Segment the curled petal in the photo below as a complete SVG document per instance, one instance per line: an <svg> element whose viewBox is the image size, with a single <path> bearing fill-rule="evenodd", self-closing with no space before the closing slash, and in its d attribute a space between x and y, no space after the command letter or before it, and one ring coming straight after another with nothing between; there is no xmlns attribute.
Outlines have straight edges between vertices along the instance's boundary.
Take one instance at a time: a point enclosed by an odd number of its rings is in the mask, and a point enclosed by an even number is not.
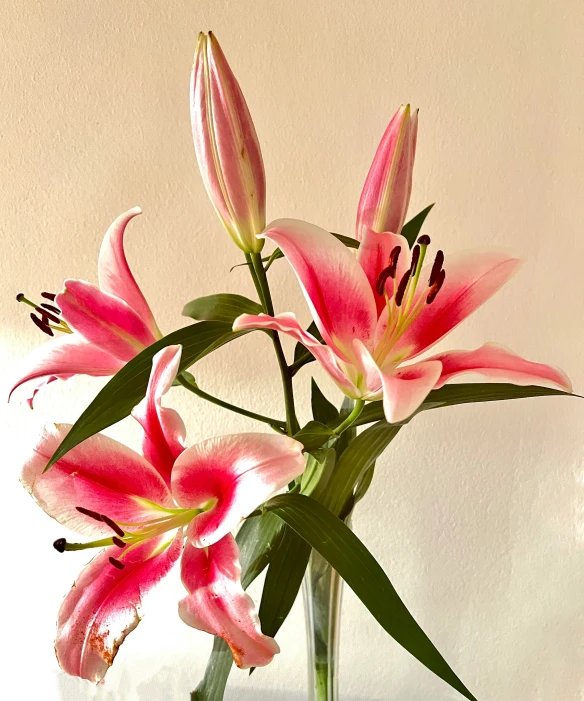
<svg viewBox="0 0 584 701"><path fill-rule="evenodd" d="M399 369L393 373L389 372L380 372L383 390L383 400L384 412L388 422L397 423L405 420L417 410L429 393L435 386L441 373L442 365L437 359L419 362Z"/></svg>
<svg viewBox="0 0 584 701"><path fill-rule="evenodd" d="M99 286L101 290L126 302L146 324L154 337L160 339L161 335L148 304L135 280L127 262L123 244L126 227L130 220L143 212L139 207L134 207L121 215L112 223L105 235L100 251L98 262L98 274Z"/></svg>
<svg viewBox="0 0 584 701"><path fill-rule="evenodd" d="M207 547L215 543L237 526L241 520L270 497L302 473L305 466L301 443L287 436L253 433L221 436L202 441L185 450L176 460L172 473L172 493L179 505L188 509L202 508L206 510L194 518L188 528L187 536L196 547Z"/></svg>
<svg viewBox="0 0 584 701"><path fill-rule="evenodd" d="M107 376L115 374L123 366L123 362L106 351L87 342L74 335L66 335L46 343L31 352L23 361L23 368L18 379L10 390L10 396L18 386L29 382L34 385L30 394L30 402L39 388L54 379L66 379L77 374L84 374L92 376ZM40 379L44 380L37 384L31 382Z"/></svg>
<svg viewBox="0 0 584 701"><path fill-rule="evenodd" d="M231 649L236 665L242 669L267 665L279 651L279 647L274 639L262 634L258 617L252 599L244 591L240 582L239 550L234 538L229 534L207 548L198 549L187 541L181 564L182 582L190 594L179 602L179 615L184 622L193 627L224 639Z"/></svg>
<svg viewBox="0 0 584 701"><path fill-rule="evenodd" d="M502 253L494 252L469 252L447 257L443 265L446 275L444 283L433 303L425 306L394 347L393 353L400 358L411 358L423 352L436 343L478 308L499 290L519 268L521 261ZM431 266L427 265L422 271L420 279L421 283L429 278ZM416 300L421 295L427 295L429 290L420 283Z"/></svg>
<svg viewBox="0 0 584 701"><path fill-rule="evenodd" d="M313 355L343 392L354 399L360 396L358 390L345 374L341 362L331 348L321 343L313 336L303 329L293 313L282 313L273 317L263 314L255 315L243 314L235 320L233 327L234 331L250 329L269 329L284 333L304 345Z"/></svg>
<svg viewBox="0 0 584 701"><path fill-rule="evenodd" d="M183 421L177 412L161 405L162 396L169 390L178 372L182 349L180 345L166 347L154 356L150 378L145 398L132 412L144 430L142 449L144 457L155 467L169 485L172 467L176 458L183 452L186 430Z"/></svg>
<svg viewBox="0 0 584 701"><path fill-rule="evenodd" d="M118 547L110 547L98 554L81 572L74 585L62 603L59 613L55 649L60 666L66 673L97 683L103 678L114 659L120 646L128 634L135 629L141 619L141 609L145 595L168 573L180 555L182 543L180 532L170 543L166 534L146 542L129 551L126 557ZM119 570L108 561L110 557L123 560L124 568Z"/></svg>
<svg viewBox="0 0 584 701"><path fill-rule="evenodd" d="M378 233L370 229L364 228L361 242L358 252L358 259L371 285L376 301L378 316L386 306L385 297L378 294L377 283L380 275L387 266L392 252L396 247L400 248L395 275L387 280L385 287L386 292L390 298L393 297L393 282L399 283L400 279L410 266L411 256L408 242L403 236L391 233Z"/></svg>
<svg viewBox="0 0 584 701"><path fill-rule="evenodd" d="M69 528L89 537L112 535L111 529L104 523L95 520L77 511L78 506L103 514L118 522L133 523L160 517L162 513L159 507L173 508L174 504L164 480L146 460L129 448L111 438L98 434L91 437L75 447L49 469L43 473L49 459L70 430L70 425L47 425L37 445L22 467L21 482L47 514Z"/></svg>
<svg viewBox="0 0 584 701"><path fill-rule="evenodd" d="M547 386L571 392L572 388L570 380L564 372L549 365L532 362L523 358L502 346L492 343L487 343L475 350L466 351L462 350L447 352L433 356L427 360L439 360L442 365L442 371L435 388L439 388L458 375L470 372L480 374L492 379L505 381L522 386L534 385Z"/></svg>
<svg viewBox="0 0 584 701"><path fill-rule="evenodd" d="M309 223L291 219L282 219L272 223L263 235L280 247L297 275L316 324L326 343L342 358L349 361L352 351L352 341L357 338L367 345L372 338L377 318L376 304L371 287L364 272L352 252L330 233Z"/></svg>
<svg viewBox="0 0 584 701"><path fill-rule="evenodd" d="M68 324L89 342L98 346L117 358L126 361L132 358L142 350L156 341L156 339L146 324L130 306L120 299L104 292L83 280L65 280L65 290L57 295L56 302Z"/></svg>

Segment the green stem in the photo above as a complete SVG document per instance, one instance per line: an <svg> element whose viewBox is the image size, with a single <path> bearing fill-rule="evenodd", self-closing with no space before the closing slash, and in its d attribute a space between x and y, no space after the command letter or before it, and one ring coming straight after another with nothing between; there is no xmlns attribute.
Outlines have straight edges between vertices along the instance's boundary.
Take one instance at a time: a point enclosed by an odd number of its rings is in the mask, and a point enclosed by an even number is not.
<svg viewBox="0 0 584 701"><path fill-rule="evenodd" d="M340 435L344 431L351 426L361 413L365 405L365 401L361 399L357 399L355 402L355 405L353 409L347 416L340 425L336 427L333 431L336 435Z"/></svg>
<svg viewBox="0 0 584 701"><path fill-rule="evenodd" d="M187 379L183 375L179 374L176 379L180 384L194 394L214 404L231 411L270 425L272 429L280 433L284 433L285 423L282 421L253 412L229 403L211 395L201 389L195 384L193 384Z"/></svg>
<svg viewBox="0 0 584 701"><path fill-rule="evenodd" d="M299 426L295 412L292 376L284 354L278 333L270 330L269 334L272 339L280 371L284 393L286 412L286 425L288 434L293 435L299 431ZM268 282L260 253L246 254L246 258L251 262L252 277L266 315L274 316L274 309Z"/></svg>

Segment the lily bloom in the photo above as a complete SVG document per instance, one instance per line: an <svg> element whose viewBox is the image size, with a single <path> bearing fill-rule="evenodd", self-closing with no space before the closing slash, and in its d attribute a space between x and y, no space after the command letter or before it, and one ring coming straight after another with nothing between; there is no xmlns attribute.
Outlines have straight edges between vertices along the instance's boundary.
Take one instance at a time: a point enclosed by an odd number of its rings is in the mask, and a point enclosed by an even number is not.
<svg viewBox="0 0 584 701"><path fill-rule="evenodd" d="M265 211L266 189L264 168L259 142L249 110L240 87L214 35L199 34L191 82L190 100L193 137L197 160L206 190L221 222L238 247L247 253L260 251L264 243L255 236L265 228Z"/></svg>
<svg viewBox="0 0 584 701"><path fill-rule="evenodd" d="M222 637L231 646L236 664L242 668L266 665L279 650L276 641L262 634L253 602L241 587L238 549L231 532L240 521L304 470L301 444L287 436L259 434L227 435L184 447L185 426L176 412L161 405L162 396L171 387L179 366L181 346L169 346L155 355L147 395L134 413L144 429L143 457L115 440L98 434L81 443L44 473L47 461L71 427L57 424L47 428L23 466L21 481L45 512L68 528L93 540L83 543L71 543L60 537L53 545L59 552L106 547L83 569L59 610L55 650L64 672L96 682L104 677L126 635L138 625L144 596L169 572L175 562L181 557L181 575L188 594L179 604L179 615L188 625Z"/></svg>
<svg viewBox="0 0 584 701"><path fill-rule="evenodd" d="M367 227L377 232L389 232L400 233L407 213L412 187L412 177L416 147L418 123L418 110L411 113L409 105L402 105L391 120L380 142L363 188L358 207L356 226L356 238L360 241Z"/></svg>
<svg viewBox="0 0 584 701"><path fill-rule="evenodd" d="M124 252L123 243L126 226L132 218L141 213L141 209L136 207L119 216L107 231L101 247L98 262L99 287L81 280L69 279L65 281L63 291L56 295L43 292L43 297L50 299L56 306L45 302L37 305L19 294L16 299L35 308L37 315L31 313L31 318L39 328L52 337L56 330L64 335L40 347L26 357L22 373L10 391L10 396L16 388L25 383L32 385L28 400L30 405L39 388L55 379L67 379L77 374L100 376L113 375L142 350L162 337L151 311L128 265Z"/></svg>
<svg viewBox="0 0 584 701"><path fill-rule="evenodd" d="M263 235L279 246L295 271L325 345L303 329L293 314L265 315L242 315L235 320L234 329L270 329L287 334L304 345L316 358L342 391L351 398L369 400L383 399L385 417L392 423L403 421L418 409L428 393L463 373L471 372L519 385L541 384L570 391L570 382L564 373L550 366L531 362L498 345L488 343L476 350L443 352L423 360L414 360L434 345L495 293L517 270L521 261L501 253L469 252L447 257L439 250L432 263L424 264L431 239L423 234L411 252L405 238L400 235L366 230L357 257L330 233L316 226L295 220L278 220Z"/></svg>

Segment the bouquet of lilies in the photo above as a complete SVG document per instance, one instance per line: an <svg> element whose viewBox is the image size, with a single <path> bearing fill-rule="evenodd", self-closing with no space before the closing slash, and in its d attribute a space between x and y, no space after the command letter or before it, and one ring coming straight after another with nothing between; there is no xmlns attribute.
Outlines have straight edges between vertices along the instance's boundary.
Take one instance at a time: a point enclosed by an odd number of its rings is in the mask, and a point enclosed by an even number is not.
<svg viewBox="0 0 584 701"><path fill-rule="evenodd" d="M57 294L42 292L38 302L19 294L17 300L34 308L29 316L50 339L28 358L13 390L25 385L31 408L36 393L50 383L79 375L112 376L74 425L47 425L22 467L21 481L43 511L79 536L79 543L60 538L53 543L57 552L96 549L58 610L55 651L64 672L95 682L101 682L125 637L138 626L147 593L176 566L186 590L177 612L186 624L216 636L205 676L191 696L198 701L222 700L232 663L243 670L267 665L280 650L275 637L304 583L308 630L309 698L320 701L336 699L340 582L344 580L384 629L424 665L468 699L475 699L409 612L384 571L351 528L351 515L373 481L376 461L398 433L420 412L457 404L571 393L570 381L561 370L522 358L499 344L487 343L477 349L425 353L488 299L518 270L520 260L498 252L445 253L422 229L431 205L407 221L418 126L417 112L404 105L393 116L378 146L358 204L354 238L298 220L282 218L265 225L265 176L259 142L243 94L214 35L199 35L190 94L195 153L207 192L223 226L240 249L258 298L220 293L189 301L182 313L196 322L165 335L161 332L125 258L124 237L128 225L142 210L134 207L117 218L106 233L98 258L98 285L70 278ZM254 331L268 335L279 365L283 396L281 417L263 416L210 394L196 383L196 363L213 351ZM164 405L169 391L186 392L257 421L258 432L219 436L189 445L180 414ZM275 311L269 287L281 257L294 269L314 321L306 330L291 310ZM345 397L331 403L312 379L312 421L300 427L295 410L294 384L308 375L299 371L316 360ZM99 432L130 415L142 428L141 454ZM244 590L266 569L259 609ZM483 375L487 383L450 383L466 373ZM296 341L293 357L286 357L281 341L282 334ZM269 256L263 251L266 241L274 246Z"/></svg>

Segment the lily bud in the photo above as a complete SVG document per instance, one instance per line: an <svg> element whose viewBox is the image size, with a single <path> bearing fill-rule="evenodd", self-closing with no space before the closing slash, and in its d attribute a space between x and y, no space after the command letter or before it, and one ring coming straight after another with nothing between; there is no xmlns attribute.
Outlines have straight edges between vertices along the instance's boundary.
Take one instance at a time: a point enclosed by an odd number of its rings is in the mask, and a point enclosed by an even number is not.
<svg viewBox="0 0 584 701"><path fill-rule="evenodd" d="M216 38L211 32L199 34L191 82L191 119L196 156L207 192L222 223L237 245L245 252L260 252L264 242L255 237L265 229L265 175L261 151L252 119L239 84L233 74Z"/></svg>
<svg viewBox="0 0 584 701"><path fill-rule="evenodd" d="M411 113L409 105L402 105L391 120L380 142L363 188L358 208L356 227L356 239L361 240L365 227L379 233L388 232L399 234L405 221L412 187L412 178L417 136L418 110Z"/></svg>

